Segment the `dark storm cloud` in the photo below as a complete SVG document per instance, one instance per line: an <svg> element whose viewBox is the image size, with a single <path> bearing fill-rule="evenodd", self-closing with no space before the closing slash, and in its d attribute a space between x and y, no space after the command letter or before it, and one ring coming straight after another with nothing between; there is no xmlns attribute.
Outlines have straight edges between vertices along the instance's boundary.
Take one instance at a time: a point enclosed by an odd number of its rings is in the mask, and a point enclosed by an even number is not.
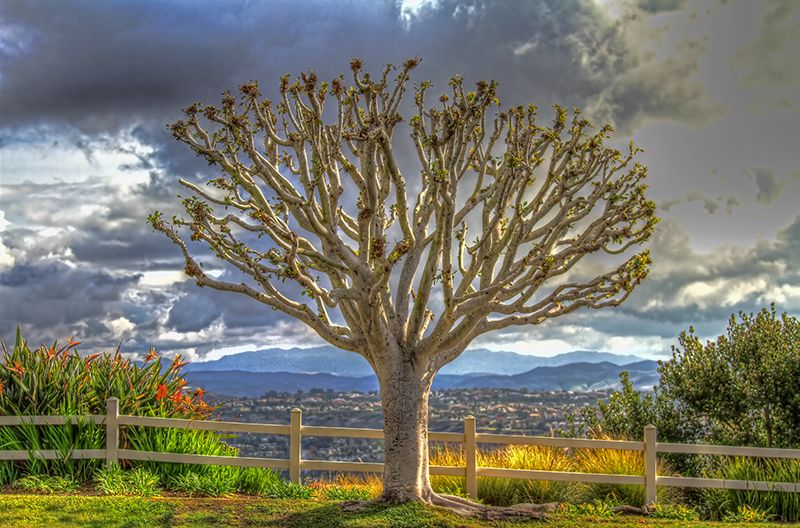
<svg viewBox="0 0 800 528"><path fill-rule="evenodd" d="M29 263L54 254L61 254L68 250L79 261L113 269L134 269L142 271L168 265L172 268L181 262L172 245L163 237L154 235L150 226L146 224L146 215L160 204L152 200L144 201L132 200L117 187L100 178L89 178L80 182L32 183L4 184L0 204L6 218L12 225L0 234L0 240L11 250L18 262ZM53 233L44 235L40 230L49 228Z"/></svg>
<svg viewBox="0 0 800 528"><path fill-rule="evenodd" d="M99 334L108 334L108 329L100 325L122 298L122 292L138 281L140 276L136 274L111 274L105 271L93 270L82 267L76 268L54 260L20 264L0 273L0 297L4 300L0 305L0 328L9 333L17 324L21 324L34 343L68 335L79 335L94 336Z"/></svg>
<svg viewBox="0 0 800 528"><path fill-rule="evenodd" d="M285 64L292 64L292 70L305 68L301 55L324 55L323 41L345 34L366 45L381 29L370 23L371 13L386 10L381 19L390 19L394 9L387 7L321 2L298 4L289 1L255 5L247 2L116 2L73 1L69 2L6 3L2 9L3 18L24 29L31 42L21 51L3 54L3 74L0 95L0 118L4 123L22 125L38 121L61 121L79 126L83 131L94 132L128 127L137 120L164 122L176 118L178 109L198 99L216 99L219 93L251 78L275 78ZM353 26L351 17L355 15L366 24ZM356 50L346 49L345 58Z"/></svg>
<svg viewBox="0 0 800 528"><path fill-rule="evenodd" d="M91 133L130 127L135 121L164 123L177 117L177 110L195 100L216 101L220 92L248 79L274 80L285 71L295 72L313 65L324 78L345 70L351 56L362 55L372 68L418 54L423 58L422 74L442 83L455 72L472 81L489 77L501 80L509 102L584 104L598 96L609 101L611 116L623 127L649 114L667 115L666 107L675 107L681 117L702 106L703 92L687 78L692 66L668 62L653 64L626 35L626 25L608 18L590 2L545 0L521 3L446 0L424 8L409 20L407 31L394 2L277 2L255 5L243 2L210 3L184 2L55 2L6 4L1 15L31 37L24 49L4 54L0 102L0 118L7 127L43 122L64 122ZM652 82L655 73L661 82Z"/></svg>
<svg viewBox="0 0 800 528"><path fill-rule="evenodd" d="M652 13L656 13L674 11L683 8L686 4L686 0L637 0L636 5L645 12Z"/></svg>
<svg viewBox="0 0 800 528"><path fill-rule="evenodd" d="M289 322L290 318L252 299L207 288L198 288L193 281L186 281L174 286L172 291L179 293L181 297L171 308L167 322L167 326L179 332L199 331L208 326L222 316L227 326L232 328L263 327L271 326L279 321ZM236 282L229 274L222 277L223 280Z"/></svg>
<svg viewBox="0 0 800 528"><path fill-rule="evenodd" d="M784 185L771 169L757 168L751 171L751 173L757 188L756 200L760 203L769 204L775 201L780 195Z"/></svg>

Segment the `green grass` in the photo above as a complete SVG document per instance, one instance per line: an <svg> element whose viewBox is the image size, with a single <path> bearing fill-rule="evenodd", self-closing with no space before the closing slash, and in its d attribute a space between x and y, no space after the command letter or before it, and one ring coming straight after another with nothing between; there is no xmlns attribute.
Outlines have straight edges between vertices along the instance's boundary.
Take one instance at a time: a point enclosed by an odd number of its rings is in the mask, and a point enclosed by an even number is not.
<svg viewBox="0 0 800 528"><path fill-rule="evenodd" d="M630 516L596 516L571 513L556 514L545 524L536 521L520 522L490 522L465 519L443 511L414 504L399 506L375 506L360 513L344 513L336 502L305 500L278 500L236 496L225 499L176 497L153 498L117 496L98 496L76 495L69 496L0 494L0 526L11 528L43 527L56 528L80 526L97 528L104 527L136 528L141 527L242 527L259 526L279 528L303 528L311 526L315 528L490 528L533 526L546 526L550 528L570 528L578 526L594 526L627 528L656 527L673 528L686 527L695 528L708 527L731 528L751 525L736 523L721 523L694 521L682 519L658 519ZM763 526L776 528L787 525L759 524Z"/></svg>

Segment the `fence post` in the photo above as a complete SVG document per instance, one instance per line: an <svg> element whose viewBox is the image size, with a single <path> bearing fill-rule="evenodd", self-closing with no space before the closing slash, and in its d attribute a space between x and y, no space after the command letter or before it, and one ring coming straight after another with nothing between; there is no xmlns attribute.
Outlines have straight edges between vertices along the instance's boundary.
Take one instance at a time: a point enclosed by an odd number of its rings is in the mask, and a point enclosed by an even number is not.
<svg viewBox="0 0 800 528"><path fill-rule="evenodd" d="M657 455L656 448L657 430L654 425L647 425L644 429L644 451L645 473L645 504L649 506L657 501L657 488L656 483L657 473Z"/></svg>
<svg viewBox="0 0 800 528"><path fill-rule="evenodd" d="M476 421L475 417L470 415L464 418L465 449L466 467L466 492L468 497L472 499L477 499L477 457L476 434Z"/></svg>
<svg viewBox="0 0 800 528"><path fill-rule="evenodd" d="M111 397L106 400L106 415L105 419L106 435L106 465L109 467L118 463L119 433L118 421L119 411L119 400L115 397Z"/></svg>
<svg viewBox="0 0 800 528"><path fill-rule="evenodd" d="M290 481L297 484L301 483L300 475L301 453L301 437L302 415L302 410L298 408L291 409L290 432L289 457L289 469Z"/></svg>

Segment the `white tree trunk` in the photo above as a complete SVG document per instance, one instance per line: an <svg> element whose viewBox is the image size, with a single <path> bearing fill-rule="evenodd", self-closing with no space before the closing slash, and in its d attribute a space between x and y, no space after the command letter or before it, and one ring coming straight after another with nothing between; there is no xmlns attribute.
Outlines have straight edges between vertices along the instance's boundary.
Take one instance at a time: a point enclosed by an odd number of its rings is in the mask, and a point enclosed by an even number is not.
<svg viewBox="0 0 800 528"><path fill-rule="evenodd" d="M384 490L381 498L386 501L396 503L417 500L430 502L433 495L429 482L428 437L428 401L432 376L426 376L416 371L410 363L400 363L380 380L382 405L384 414L385 446Z"/></svg>

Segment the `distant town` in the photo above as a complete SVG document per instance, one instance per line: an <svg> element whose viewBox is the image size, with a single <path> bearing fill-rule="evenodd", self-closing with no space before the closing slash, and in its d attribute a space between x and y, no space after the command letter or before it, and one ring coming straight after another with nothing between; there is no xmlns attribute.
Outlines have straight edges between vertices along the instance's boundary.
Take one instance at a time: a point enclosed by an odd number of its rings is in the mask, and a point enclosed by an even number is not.
<svg viewBox="0 0 800 528"><path fill-rule="evenodd" d="M478 432L499 432L507 434L548 435L567 426L567 416L606 397L609 391L576 392L568 391L530 392L526 390L494 389L451 389L431 392L429 431L458 432L463 431L463 418L469 415L475 416ZM303 424L308 425L368 428L383 428L383 419L379 396L376 392L338 392L331 390L313 389L307 392L290 393L271 391L258 398L237 398L208 396L209 403L218 406L214 418L220 420L259 423L284 424L289 422L290 410L296 407L303 410ZM382 440L310 437L304 437L302 457L308 459L382 461L383 454ZM251 434L236 434L226 438L227 443L240 449L240 456L288 458L288 442L286 437Z"/></svg>

